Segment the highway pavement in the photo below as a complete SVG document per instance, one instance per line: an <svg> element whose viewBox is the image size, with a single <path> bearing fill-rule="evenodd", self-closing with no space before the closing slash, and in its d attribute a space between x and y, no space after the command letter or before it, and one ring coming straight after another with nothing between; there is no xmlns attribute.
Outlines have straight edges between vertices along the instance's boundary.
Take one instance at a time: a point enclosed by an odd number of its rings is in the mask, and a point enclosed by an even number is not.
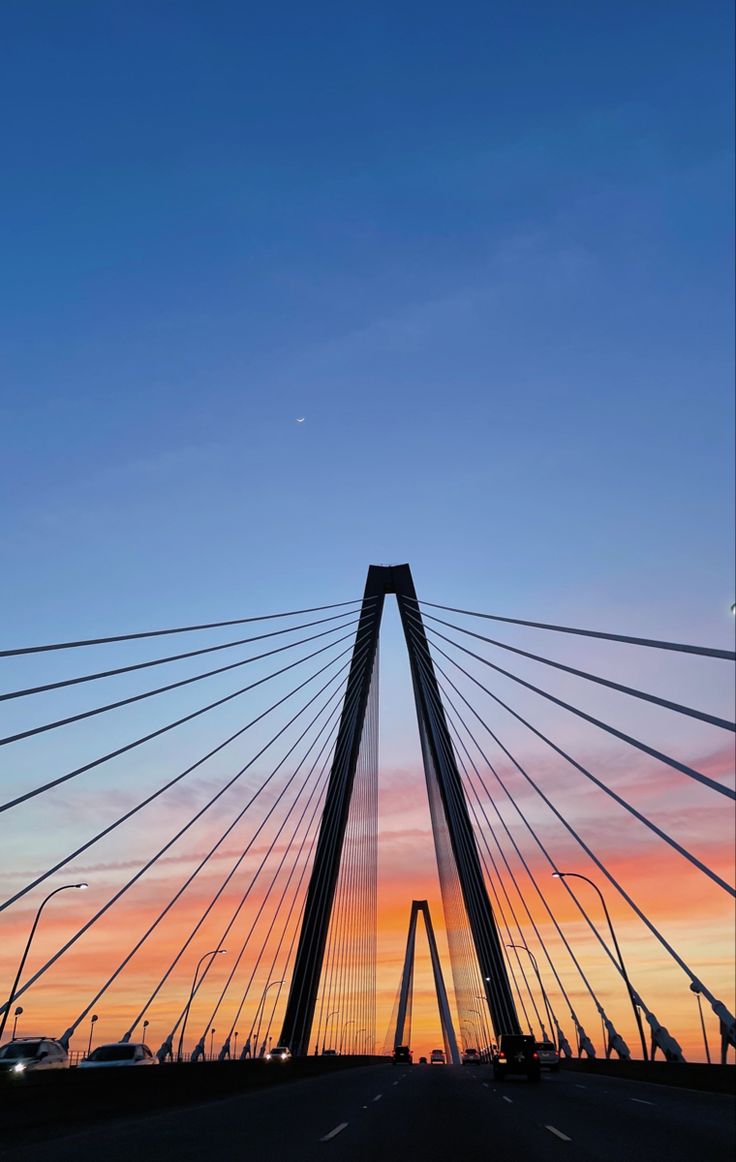
<svg viewBox="0 0 736 1162"><path fill-rule="evenodd" d="M129 1162L142 1154L159 1162L208 1162L262 1158L274 1162L371 1162L397 1158L405 1162L477 1162L512 1159L516 1162L551 1162L555 1159L606 1162L731 1162L736 1155L736 1107L732 1097L570 1072L544 1075L541 1085L530 1085L523 1079L494 1084L489 1067L396 1066L382 1064L349 1070L188 1108L101 1124L75 1132L47 1133L24 1145L0 1143L1 1162Z"/></svg>

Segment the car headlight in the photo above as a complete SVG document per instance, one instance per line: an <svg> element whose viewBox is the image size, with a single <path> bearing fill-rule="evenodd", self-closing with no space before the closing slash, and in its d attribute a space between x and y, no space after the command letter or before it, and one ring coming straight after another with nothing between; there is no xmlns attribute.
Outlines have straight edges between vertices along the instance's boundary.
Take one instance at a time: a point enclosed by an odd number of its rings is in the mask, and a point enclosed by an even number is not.
<svg viewBox="0 0 736 1162"><path fill-rule="evenodd" d="M26 1066L24 1062L20 1062L13 1066L13 1073L21 1073L26 1070Z"/></svg>
<svg viewBox="0 0 736 1162"><path fill-rule="evenodd" d="M270 1060L271 1059L271 1055L272 1054L268 1053L266 1055L266 1060Z"/></svg>

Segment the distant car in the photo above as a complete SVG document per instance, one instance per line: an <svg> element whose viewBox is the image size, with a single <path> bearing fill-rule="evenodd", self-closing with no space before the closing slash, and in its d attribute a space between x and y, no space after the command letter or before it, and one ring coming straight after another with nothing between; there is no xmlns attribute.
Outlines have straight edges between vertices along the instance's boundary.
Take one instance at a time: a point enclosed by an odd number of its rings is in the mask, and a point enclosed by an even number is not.
<svg viewBox="0 0 736 1162"><path fill-rule="evenodd" d="M336 1049L322 1049L322 1056L328 1056L333 1057L337 1056Z"/></svg>
<svg viewBox="0 0 736 1162"><path fill-rule="evenodd" d="M446 1064L444 1051L440 1049L434 1049L430 1055L430 1065L442 1065Z"/></svg>
<svg viewBox="0 0 736 1162"><path fill-rule="evenodd" d="M419 1060L419 1064L421 1065L425 1065L427 1064L427 1060L426 1056L420 1056Z"/></svg>
<svg viewBox="0 0 736 1162"><path fill-rule="evenodd" d="M89 1056L80 1062L78 1068L83 1069L150 1066L159 1064L158 1060L152 1053L149 1047L143 1043L125 1042L103 1044L94 1049Z"/></svg>
<svg viewBox="0 0 736 1162"><path fill-rule="evenodd" d="M462 1061L463 1065L473 1065L479 1063L480 1059L477 1049L473 1048L467 1048L463 1054Z"/></svg>
<svg viewBox="0 0 736 1162"><path fill-rule="evenodd" d="M535 1048L538 1055L540 1066L555 1071L559 1071L560 1060L558 1052L553 1042L547 1040L535 1043Z"/></svg>
<svg viewBox="0 0 736 1162"><path fill-rule="evenodd" d="M498 1046L492 1057L494 1081L501 1082L509 1075L524 1075L529 1082L539 1082L541 1078L541 1067L534 1039L531 1035L517 1034L501 1034Z"/></svg>
<svg viewBox="0 0 736 1162"><path fill-rule="evenodd" d="M289 1048L286 1046L276 1046L268 1051L265 1056L265 1060L270 1061L286 1061L291 1059L292 1055Z"/></svg>
<svg viewBox="0 0 736 1162"><path fill-rule="evenodd" d="M21 1075L30 1071L69 1068L68 1053L59 1041L47 1038L18 1038L0 1048L0 1072Z"/></svg>
<svg viewBox="0 0 736 1162"><path fill-rule="evenodd" d="M412 1064L412 1057L410 1048L407 1046L395 1046L392 1057L392 1062L394 1065L399 1064Z"/></svg>

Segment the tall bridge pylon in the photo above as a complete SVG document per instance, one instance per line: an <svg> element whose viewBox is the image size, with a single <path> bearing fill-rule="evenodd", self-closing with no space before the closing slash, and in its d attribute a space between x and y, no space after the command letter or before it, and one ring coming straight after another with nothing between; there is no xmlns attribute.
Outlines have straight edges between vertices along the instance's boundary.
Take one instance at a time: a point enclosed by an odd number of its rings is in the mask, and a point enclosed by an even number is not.
<svg viewBox="0 0 736 1162"><path fill-rule="evenodd" d="M452 1064L460 1064L461 1060L452 1021L451 1013L429 909L428 900L414 900L412 903L404 965L402 974L396 1027L394 1037L394 1046L405 1044L407 1019L412 994L415 956L417 919L420 913L424 918L429 948L446 1056Z"/></svg>
<svg viewBox="0 0 736 1162"><path fill-rule="evenodd" d="M495 920L485 883L469 815L409 565L369 567L334 755L303 917L281 1037L297 1056L307 1054L338 879L358 757L374 667L385 596L396 595L408 653L425 773L430 797L439 798L494 1033L521 1031Z"/></svg>

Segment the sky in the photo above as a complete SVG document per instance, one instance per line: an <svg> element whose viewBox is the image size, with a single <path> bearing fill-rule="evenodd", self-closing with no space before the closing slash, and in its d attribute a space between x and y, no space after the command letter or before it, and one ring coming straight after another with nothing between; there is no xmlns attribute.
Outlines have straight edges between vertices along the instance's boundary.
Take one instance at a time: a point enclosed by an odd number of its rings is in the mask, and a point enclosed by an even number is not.
<svg viewBox="0 0 736 1162"><path fill-rule="evenodd" d="M389 4L182 2L7 0L2 12L3 179L0 185L0 401L3 526L0 593L7 646L274 612L360 597L368 564L410 561L420 596L471 609L729 647L733 633L733 191L732 12L726 2ZM422 779L403 648L392 610L382 646L382 787L386 997L412 898L429 896L440 927L436 872L426 854L428 814L415 793L408 816L390 804ZM19 845L37 869L36 830L54 853L67 849L110 800L110 780L99 772L80 791L26 812L4 840L15 861ZM577 659L725 714L733 693L716 668L683 668L584 647ZM5 750L8 784L25 787L51 759L65 767L128 729L128 721ZM650 770L654 810L677 812L689 838L726 850L730 821L707 814L711 803ZM729 775L719 739L623 710L622 720ZM634 836L609 836L612 851L666 917L661 876L648 878ZM633 777L615 747L595 743L581 726L554 718L561 735L623 780ZM117 795L131 795L177 765L184 742L132 764ZM3 687L66 673L60 660L5 667ZM708 947L724 913L697 896L690 908L704 919L695 947ZM36 710L9 703L2 734L36 721ZM160 834L154 820L127 842L138 852ZM519 738L524 754L542 762L534 741ZM43 938L51 948L62 920L58 913ZM18 911L16 942L30 913ZM217 734L204 725L194 744Z"/></svg>

